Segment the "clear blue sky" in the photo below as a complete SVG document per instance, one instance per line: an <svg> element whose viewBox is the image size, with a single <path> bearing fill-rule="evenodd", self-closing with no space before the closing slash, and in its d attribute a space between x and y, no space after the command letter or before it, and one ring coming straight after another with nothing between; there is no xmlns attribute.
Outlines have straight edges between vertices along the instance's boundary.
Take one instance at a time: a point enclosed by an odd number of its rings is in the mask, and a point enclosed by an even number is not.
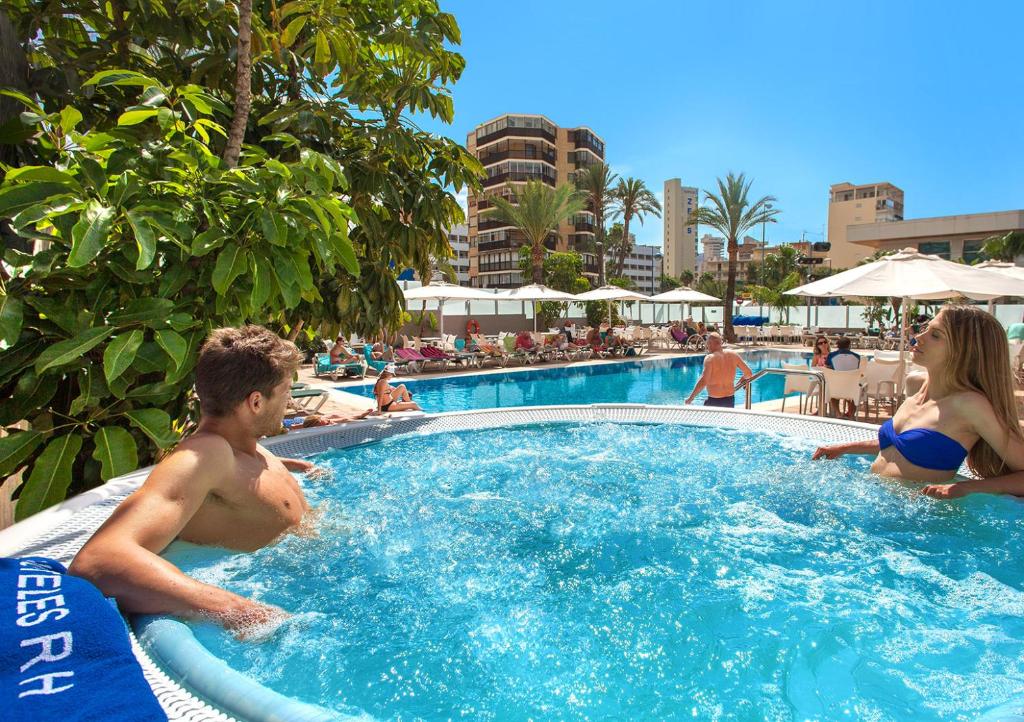
<svg viewBox="0 0 1024 722"><path fill-rule="evenodd" d="M467 70L454 88L456 119L450 127L420 117L420 126L464 142L469 129L504 112L541 113L563 126L588 125L605 139L608 161L617 173L640 177L660 196L664 179L675 177L704 190L731 169L754 178L753 194L774 194L783 213L778 224L768 229L769 244L799 239L802 230L818 241L827 218L827 194L830 183L891 181L906 191L906 218L1024 208L1024 2L903 1L743 0L734 2L566 0L441 0L442 8L456 16L462 31ZM637 232L638 242L660 245L661 221L651 217Z"/></svg>

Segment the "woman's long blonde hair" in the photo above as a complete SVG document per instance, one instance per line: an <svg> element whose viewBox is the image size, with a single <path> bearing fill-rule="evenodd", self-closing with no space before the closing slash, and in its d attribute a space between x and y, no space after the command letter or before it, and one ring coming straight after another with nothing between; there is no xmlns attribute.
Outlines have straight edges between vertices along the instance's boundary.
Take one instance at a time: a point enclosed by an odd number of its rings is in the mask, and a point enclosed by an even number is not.
<svg viewBox="0 0 1024 722"><path fill-rule="evenodd" d="M950 353L943 375L950 388L959 391L975 391L985 396L991 404L996 416L1007 431L1008 438L1024 439L1018 419L1012 371L1009 360L1009 349L1006 333L995 317L976 306L964 305L945 305L940 312L943 326L948 338ZM971 471L977 475L986 478L999 475L1008 471L1005 462L987 441L980 439L969 452L967 462Z"/></svg>

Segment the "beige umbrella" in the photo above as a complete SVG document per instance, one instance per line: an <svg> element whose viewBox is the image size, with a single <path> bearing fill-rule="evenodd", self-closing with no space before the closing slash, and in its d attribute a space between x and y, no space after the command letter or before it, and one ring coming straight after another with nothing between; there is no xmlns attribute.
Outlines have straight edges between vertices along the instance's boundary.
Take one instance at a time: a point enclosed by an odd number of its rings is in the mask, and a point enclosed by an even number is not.
<svg viewBox="0 0 1024 722"><path fill-rule="evenodd" d="M679 303L681 313L684 319L687 315L684 304L688 304L704 302L718 302L722 300L712 296L695 290L688 287L684 286L649 297L648 301L662 303Z"/></svg>
<svg viewBox="0 0 1024 722"><path fill-rule="evenodd" d="M406 289L403 291L406 302L414 300L420 301L433 300L438 300L439 324L439 332L442 338L444 337L444 303L449 300L496 300L496 294L485 290L475 288L456 285L444 282L438 282L411 289Z"/></svg>
<svg viewBox="0 0 1024 722"><path fill-rule="evenodd" d="M501 292L495 295L495 299L504 300L529 302L540 301L575 301L576 297L571 294L553 289L541 284L532 284ZM537 313L534 312L534 331L537 332Z"/></svg>
<svg viewBox="0 0 1024 722"><path fill-rule="evenodd" d="M921 254L911 247L880 259L787 291L791 295L821 297L859 296L864 297L901 297L901 315L899 393L903 390L903 370L905 366L905 330L907 323L907 299L932 300L946 299L960 296L978 300L984 300L1010 295L1024 295L1024 282L996 272L946 261L937 256Z"/></svg>
<svg viewBox="0 0 1024 722"><path fill-rule="evenodd" d="M574 296L574 300L583 302L592 301L649 301L651 297L640 293L625 289L615 286L607 285ZM611 306L609 306L609 325L611 322Z"/></svg>

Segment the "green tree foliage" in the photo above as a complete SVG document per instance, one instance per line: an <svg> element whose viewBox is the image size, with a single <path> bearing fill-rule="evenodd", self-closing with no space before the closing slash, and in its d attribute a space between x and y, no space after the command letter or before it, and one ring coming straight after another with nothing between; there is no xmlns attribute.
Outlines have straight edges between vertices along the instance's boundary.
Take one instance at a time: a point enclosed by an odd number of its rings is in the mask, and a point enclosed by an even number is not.
<svg viewBox="0 0 1024 722"><path fill-rule="evenodd" d="M1024 254L1024 231L1012 231L1007 233L990 237L985 240L982 250L985 256L993 260L1011 262L1015 262L1016 258Z"/></svg>
<svg viewBox="0 0 1024 722"><path fill-rule="evenodd" d="M680 278L662 274L659 278L659 292L664 292L678 288L681 286L685 285Z"/></svg>
<svg viewBox="0 0 1024 722"><path fill-rule="evenodd" d="M694 272L689 270L685 270L680 273L679 278L680 283L684 286L690 287L694 282L696 276Z"/></svg>
<svg viewBox="0 0 1024 722"><path fill-rule="evenodd" d="M3 98L20 106L20 113L0 118L0 141L8 143L0 196L0 215L21 241L37 242L42 251L28 256L6 237L0 283L0 422L9 434L0 439L0 477L22 471L18 518L156 458L157 451L174 443L189 420L189 390L198 345L212 327L254 322L371 334L398 327L404 314L395 269L422 269L450 254L445 229L463 218L452 191L477 181L480 165L456 143L418 131L402 114L427 113L451 121L450 83L458 79L465 62L446 46L460 42L455 20L428 0L341 0L253 3L251 21L251 110L245 115L237 168L224 161L227 127L236 111L238 7L192 0L103 3L71 0L55 10L35 0L13 0L3 6L28 61L30 92L7 91Z"/></svg>
<svg viewBox="0 0 1024 722"><path fill-rule="evenodd" d="M661 206L654 195L640 179L630 177L620 180L613 193L613 206L615 214L622 217L622 238L616 253L615 275L621 276L626 258L632 249L632 243L629 230L631 221L635 218L642 226L645 214L651 214L657 217L661 218Z"/></svg>
<svg viewBox="0 0 1024 722"><path fill-rule="evenodd" d="M577 174L575 181L577 187L587 200L587 209L595 214L595 228L594 249L598 254L598 286L605 286L605 256L607 251L605 221L614 199L614 191L615 183L618 178L604 162L597 162Z"/></svg>
<svg viewBox="0 0 1024 722"><path fill-rule="evenodd" d="M583 260L581 254L574 252L551 252L546 254L543 264L543 284L555 290L576 294L582 293L590 289L590 283L583 273ZM538 322L540 327L551 327L557 320L567 315L569 302L546 301L537 303ZM532 255L529 247L523 245L519 252L519 265L525 276L532 268Z"/></svg>
<svg viewBox="0 0 1024 722"><path fill-rule="evenodd" d="M738 239L760 223L775 222L780 211L772 207L777 201L773 196L765 196L753 202L748 197L753 180L748 181L743 173L736 175L729 173L725 179L718 178L718 192L704 191L707 205L695 209L690 216L690 222L711 227L726 238L729 264L724 299L724 334L727 340L735 341L732 319L736 290L736 280L738 249Z"/></svg>
<svg viewBox="0 0 1024 722"><path fill-rule="evenodd" d="M545 248L544 243L550 234L557 233L558 225L582 209L585 202L572 185L563 184L553 189L540 180L532 180L517 189L515 203L499 196L489 198L495 207L485 212L485 217L496 218L515 226L523 233L529 244L533 283L543 284Z"/></svg>

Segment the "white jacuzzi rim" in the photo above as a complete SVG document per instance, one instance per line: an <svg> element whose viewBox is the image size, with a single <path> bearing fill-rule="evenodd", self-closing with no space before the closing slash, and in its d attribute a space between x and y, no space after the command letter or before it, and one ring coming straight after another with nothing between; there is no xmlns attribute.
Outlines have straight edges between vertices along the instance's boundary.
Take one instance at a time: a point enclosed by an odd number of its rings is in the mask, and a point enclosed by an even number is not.
<svg viewBox="0 0 1024 722"><path fill-rule="evenodd" d="M690 406L660 406L640 404L597 404L500 408L427 414L419 412L367 419L341 425L302 430L262 441L263 446L283 456L306 456L333 448L345 448L405 434L427 434L556 422L665 423L800 435L826 443L872 439L877 433L877 426L866 423L753 410ZM323 722L347 717L288 698L235 671L199 644L187 625L163 616L137 619L131 643L147 679L170 719L211 720L226 721L241 713L254 722L285 720L292 722ZM0 556L47 555L68 564L76 551L123 499L144 481L152 467L146 467L112 480L0 532ZM998 709L999 719L1024 719L1016 716L1024 707L1024 699L1009 702ZM178 680L198 678L208 681L217 677L223 684L205 684L201 690L180 685ZM188 649L188 654L174 654L175 648ZM58 534L67 525L72 530Z"/></svg>

